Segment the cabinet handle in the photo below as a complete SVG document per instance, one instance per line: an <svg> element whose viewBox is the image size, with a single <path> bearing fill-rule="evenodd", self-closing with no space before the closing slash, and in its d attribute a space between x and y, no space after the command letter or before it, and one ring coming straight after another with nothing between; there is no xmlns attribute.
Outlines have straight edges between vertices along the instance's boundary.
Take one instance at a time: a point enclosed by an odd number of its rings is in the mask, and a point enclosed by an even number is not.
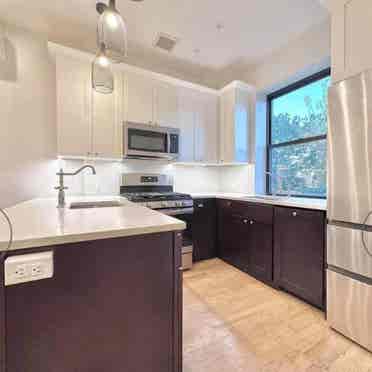
<svg viewBox="0 0 372 372"><path fill-rule="evenodd" d="M292 212L292 216L295 217L297 216L297 212Z"/></svg>
<svg viewBox="0 0 372 372"><path fill-rule="evenodd" d="M250 225L253 225L254 224L254 220L250 220Z"/></svg>
<svg viewBox="0 0 372 372"><path fill-rule="evenodd" d="M203 208L204 206L204 204L200 203L202 204L198 204L198 208Z"/></svg>
<svg viewBox="0 0 372 372"><path fill-rule="evenodd" d="M243 223L246 224L248 223L248 220L247 219L243 219Z"/></svg>

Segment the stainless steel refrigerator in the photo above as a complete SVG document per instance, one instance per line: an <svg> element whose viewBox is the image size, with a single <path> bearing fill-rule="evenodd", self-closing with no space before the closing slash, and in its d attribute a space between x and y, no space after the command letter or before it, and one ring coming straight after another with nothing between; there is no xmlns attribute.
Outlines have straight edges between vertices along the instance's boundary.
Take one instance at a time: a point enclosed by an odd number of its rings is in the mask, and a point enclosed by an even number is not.
<svg viewBox="0 0 372 372"><path fill-rule="evenodd" d="M357 76L333 85L329 91L329 125L328 148L328 192L327 261L328 265L327 276L327 318L331 327L368 349L372 351L372 162L372 71L367 71Z"/></svg>

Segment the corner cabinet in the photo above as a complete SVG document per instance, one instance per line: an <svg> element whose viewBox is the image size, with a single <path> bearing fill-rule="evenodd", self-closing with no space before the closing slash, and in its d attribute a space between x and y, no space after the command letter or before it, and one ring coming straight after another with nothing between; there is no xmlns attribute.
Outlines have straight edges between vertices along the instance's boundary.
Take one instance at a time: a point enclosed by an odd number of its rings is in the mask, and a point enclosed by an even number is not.
<svg viewBox="0 0 372 372"><path fill-rule="evenodd" d="M325 292L325 226L326 220L325 213L321 211L306 210L281 207L275 207L274 240L274 281L276 286L285 290L295 295L320 308L324 308Z"/></svg>
<svg viewBox="0 0 372 372"><path fill-rule="evenodd" d="M122 100L123 96L123 81L121 73L115 73L115 89L113 94L108 95L96 93L91 87L91 64L87 61L75 59L68 56L56 55L56 64L57 116L58 146L58 155L64 157L87 157L110 158L122 158L122 149L121 145L123 108Z"/></svg>
<svg viewBox="0 0 372 372"><path fill-rule="evenodd" d="M234 82L223 89L220 98L220 163L234 163L238 162L245 163L253 161L255 132L254 134L254 124L252 119L253 113L252 105L254 98L254 88L239 82Z"/></svg>
<svg viewBox="0 0 372 372"><path fill-rule="evenodd" d="M365 70L372 68L372 52L370 48L366 47L366 40L372 33L372 2L367 0L341 0L334 1L331 7L332 17L332 72L333 82L337 82L357 74Z"/></svg>

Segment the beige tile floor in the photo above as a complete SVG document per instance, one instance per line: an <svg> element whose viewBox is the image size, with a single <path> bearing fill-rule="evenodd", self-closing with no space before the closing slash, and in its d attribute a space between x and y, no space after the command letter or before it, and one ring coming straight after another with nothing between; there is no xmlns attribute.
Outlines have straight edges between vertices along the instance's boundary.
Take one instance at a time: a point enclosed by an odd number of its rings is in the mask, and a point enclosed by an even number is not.
<svg viewBox="0 0 372 372"><path fill-rule="evenodd" d="M322 372L326 371L337 372L372 372L372 354L361 348L329 328L322 312L288 294L273 289L217 259L197 263L191 271L184 273L184 372L295 372Z"/></svg>

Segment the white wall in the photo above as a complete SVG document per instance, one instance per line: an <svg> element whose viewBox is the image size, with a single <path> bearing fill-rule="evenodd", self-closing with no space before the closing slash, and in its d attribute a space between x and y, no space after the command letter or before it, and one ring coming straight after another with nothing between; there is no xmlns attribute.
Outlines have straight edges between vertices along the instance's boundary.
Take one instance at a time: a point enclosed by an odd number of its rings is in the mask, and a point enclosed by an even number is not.
<svg viewBox="0 0 372 372"><path fill-rule="evenodd" d="M260 93L265 92L270 93L303 78L330 66L330 55L331 51L330 38L330 19L312 28L290 43L285 47L270 55L253 69L246 73L245 80L256 86L257 91Z"/></svg>
<svg viewBox="0 0 372 372"><path fill-rule="evenodd" d="M55 86L54 69L49 60L48 56L47 41L41 37L20 29L5 25L6 35L6 61L0 61L0 134L1 141L0 148L0 206L4 207L48 192L55 181L54 173L56 164L55 157L56 152L55 115Z"/></svg>
<svg viewBox="0 0 372 372"><path fill-rule="evenodd" d="M285 47L268 57L264 61L251 71L247 72L245 79L255 85L257 90L256 103L256 120L255 118L256 139L255 152L256 156L255 179L255 191L258 193L266 193L265 173L266 167L266 109L267 95L324 69L330 67L330 56L331 52L330 39L330 21L328 20L306 32L298 38L294 40Z"/></svg>

